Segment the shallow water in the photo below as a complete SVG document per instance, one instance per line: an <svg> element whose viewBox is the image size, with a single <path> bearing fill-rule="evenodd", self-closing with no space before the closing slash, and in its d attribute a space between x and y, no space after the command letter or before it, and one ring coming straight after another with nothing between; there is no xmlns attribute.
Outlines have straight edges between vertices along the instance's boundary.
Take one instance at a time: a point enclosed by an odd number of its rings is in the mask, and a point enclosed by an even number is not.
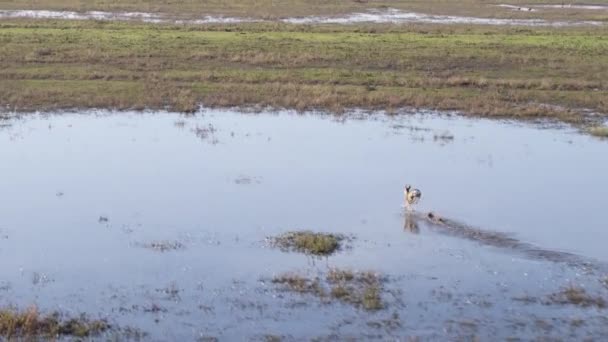
<svg viewBox="0 0 608 342"><path fill-rule="evenodd" d="M489 18L457 16L439 15L434 15L411 12L406 12L395 9L390 9L381 11L370 11L366 13L354 13L346 16L330 17L312 17L290 18L283 21L296 24L345 24L368 23L389 23L396 24L419 23L444 24L461 24L484 25L513 26L552 26L556 27L567 26L600 26L604 24L599 21L550 21L542 19L511 19Z"/></svg>
<svg viewBox="0 0 608 342"><path fill-rule="evenodd" d="M431 211L488 231L505 232L517 240L552 251L570 252L594 265L608 263L606 222L602 211L608 186L607 143L564 128L552 129L427 113L396 116L354 115L339 118L327 115L278 113L244 114L228 111L207 110L189 117L171 113L113 113L101 111L55 115L29 115L9 121L0 131L0 304L30 305L77 314L81 312L147 331L152 339L190 339L206 335L227 338L276 334L297 339L332 335L377 338L417 336L432 339L469 337L608 336L603 309L523 303L512 298L527 295L542 298L572 283L607 296L599 280L604 275L601 270L540 259L505 248L444 233L420 218L405 218L401 208L403 184L410 183L422 190L423 200L417 211ZM267 281L275 274L292 271L316 275L331 267L377 270L388 276L387 309L374 313L279 292ZM351 248L324 260L270 249L264 238L295 229L308 229L355 235ZM155 241L178 242L183 248L161 252L144 247ZM401 318L400 327L378 328L375 323L395 314ZM568 322L574 318L585 319L586 325L572 328ZM551 328L538 328L538 320L547 321Z"/></svg>
<svg viewBox="0 0 608 342"><path fill-rule="evenodd" d="M549 21L541 19L507 19L436 15L403 11L396 9L388 9L386 10L371 10L367 12L336 16L315 16L283 18L277 21L294 24L346 24L369 23L388 23L397 24L420 23L445 24L460 24L512 26L601 26L605 24L600 21ZM84 12L41 10L0 10L0 19L7 18L59 19L72 20L97 20L138 21L154 23L194 24L233 23L262 22L270 22L267 20L238 17L212 16L204 16L198 19L176 19L166 14L158 13L134 12L114 12L92 11ZM504 7L515 8L509 5L498 5ZM535 11L532 7L525 10Z"/></svg>

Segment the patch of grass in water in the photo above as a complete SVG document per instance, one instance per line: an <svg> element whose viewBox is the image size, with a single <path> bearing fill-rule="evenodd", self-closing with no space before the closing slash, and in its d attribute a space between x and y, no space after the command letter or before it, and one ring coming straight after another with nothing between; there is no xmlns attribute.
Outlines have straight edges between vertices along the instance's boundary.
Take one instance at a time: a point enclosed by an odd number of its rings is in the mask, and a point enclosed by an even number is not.
<svg viewBox="0 0 608 342"><path fill-rule="evenodd" d="M312 279L295 274L286 274L275 277L272 281L276 284L281 284L285 285L287 290L299 293L310 293L328 302L334 300L354 306L369 311L375 311L385 308L385 304L382 300L383 285L384 278L373 272L355 272L348 270L332 269L326 275L324 279L316 278Z"/></svg>
<svg viewBox="0 0 608 342"><path fill-rule="evenodd" d="M551 294L548 298L548 304L570 304L579 306L584 307L589 307L606 308L608 304L604 298L597 296L593 296L587 293L587 291L583 288L574 286L570 286L557 293Z"/></svg>
<svg viewBox="0 0 608 342"><path fill-rule="evenodd" d="M332 297L346 303L372 311L382 309L384 305L381 298L381 286L382 280L380 276L372 272L360 272L356 273L352 271L348 270L332 269L327 275L326 280L333 286L331 292Z"/></svg>
<svg viewBox="0 0 608 342"><path fill-rule="evenodd" d="M342 243L346 238L345 236L337 234L325 233L320 233L309 231L294 231L292 232L288 232L272 239L272 244L285 251L295 251L320 256L325 256L330 255L341 249Z"/></svg>
<svg viewBox="0 0 608 342"><path fill-rule="evenodd" d="M593 136L603 138L608 138L608 127L606 126L595 126L597 127L592 127L588 129L588 132Z"/></svg>
<svg viewBox="0 0 608 342"><path fill-rule="evenodd" d="M105 320L92 320L83 315L78 318L72 318L67 320L63 320L59 313L55 312L47 315L43 315L38 312L37 308L33 306L24 311L20 311L12 308L6 309L0 309L0 336L9 340L15 339L19 340L23 338L29 339L54 338L61 337L84 338L98 335L109 329L110 325Z"/></svg>
<svg viewBox="0 0 608 342"><path fill-rule="evenodd" d="M365 289L363 294L362 305L365 310L381 310L384 306L381 299L380 293L381 291L379 287L375 285L373 285L366 288Z"/></svg>

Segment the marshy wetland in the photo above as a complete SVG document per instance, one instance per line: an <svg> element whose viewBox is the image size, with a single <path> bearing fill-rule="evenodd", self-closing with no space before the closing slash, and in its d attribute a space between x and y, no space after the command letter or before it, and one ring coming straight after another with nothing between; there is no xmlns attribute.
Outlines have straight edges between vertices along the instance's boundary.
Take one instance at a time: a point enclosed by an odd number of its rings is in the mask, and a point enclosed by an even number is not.
<svg viewBox="0 0 608 342"><path fill-rule="evenodd" d="M0 0L0 340L293 341L375 340L430 341L608 340L608 233L605 212L608 177L608 6L600 3L532 1L238 0L214 1L122 0ZM422 190L422 200L411 213L402 206L405 183Z"/></svg>
<svg viewBox="0 0 608 342"><path fill-rule="evenodd" d="M465 118L453 114L415 111L391 115L358 111L337 116L318 113L272 112L252 113L204 108L191 116L167 112L114 112L99 110L46 114L9 115L0 130L1 194L6 194L0 207L0 233L1 305L15 315L26 315L29 311L63 318L53 328L84 316L100 339L190 340L275 339L291 340L380 339L535 339L601 339L608 336L606 312L608 264L605 242L608 237L603 212L608 164L604 157L606 142L573 129ZM415 213L403 214L402 188L405 181L418 185L425 194ZM213 134L196 134L201 129L211 127ZM573 200L570 189L578 189Z"/></svg>

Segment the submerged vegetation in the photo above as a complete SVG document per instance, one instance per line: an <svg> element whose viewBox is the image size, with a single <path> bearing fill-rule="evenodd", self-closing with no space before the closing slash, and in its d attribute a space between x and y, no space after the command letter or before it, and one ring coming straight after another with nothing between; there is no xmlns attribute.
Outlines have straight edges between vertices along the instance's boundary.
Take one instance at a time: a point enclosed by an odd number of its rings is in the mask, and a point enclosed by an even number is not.
<svg viewBox="0 0 608 342"><path fill-rule="evenodd" d="M272 279L272 283L283 285L286 290L302 294L312 294L326 302L330 302L336 300L366 310L371 311L383 309L385 305L382 300L381 295L383 291L383 283L386 279L373 272L355 272L348 270L332 269L326 275L324 279L319 277L311 278L306 277L296 274L288 273L277 276Z"/></svg>
<svg viewBox="0 0 608 342"><path fill-rule="evenodd" d="M570 304L579 306L584 307L589 307L606 308L608 303L605 299L599 296L593 296L587 293L587 291L583 288L574 286L570 286L565 288L559 292L552 294L548 297L548 304Z"/></svg>
<svg viewBox="0 0 608 342"><path fill-rule="evenodd" d="M605 28L533 28L433 25L324 25L314 26L271 23L188 25L160 25L133 23L3 19L0 23L0 101L11 110L50 110L70 107L131 109L158 108L189 112L197 110L199 105L227 107L240 106L327 110L340 113L350 108L379 109L395 112L409 106L461 111L465 114L478 116L525 119L550 119L577 124L592 121L598 117L585 114L589 110L608 114L608 45Z"/></svg>
<svg viewBox="0 0 608 342"><path fill-rule="evenodd" d="M15 309L0 309L0 336L5 339L9 340L18 339L34 340L43 339L54 339L63 337L74 338L85 338L98 335L109 329L110 325L105 320L92 320L84 316L77 318L63 319L59 313L53 313L46 315L40 314L36 307L31 307L24 311L19 311Z"/></svg>
<svg viewBox="0 0 608 342"><path fill-rule="evenodd" d="M185 245L178 241L161 240L163 241L155 241L144 243L137 243L136 245L144 248L153 250L159 252L165 252L185 249Z"/></svg>
<svg viewBox="0 0 608 342"><path fill-rule="evenodd" d="M589 129L589 133L594 136L604 138L608 138L608 127L604 126L597 126Z"/></svg>
<svg viewBox="0 0 608 342"><path fill-rule="evenodd" d="M325 256L330 255L341 249L342 243L346 238L345 236L337 234L312 232L313 231L296 231L292 232L288 232L276 237L270 239L272 245L276 246L285 251L295 251L320 256Z"/></svg>

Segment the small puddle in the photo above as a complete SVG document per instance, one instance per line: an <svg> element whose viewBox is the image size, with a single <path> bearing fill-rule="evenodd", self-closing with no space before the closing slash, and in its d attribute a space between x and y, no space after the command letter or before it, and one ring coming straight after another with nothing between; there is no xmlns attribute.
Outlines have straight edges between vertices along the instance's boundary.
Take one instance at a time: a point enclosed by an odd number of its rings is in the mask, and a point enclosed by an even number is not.
<svg viewBox="0 0 608 342"><path fill-rule="evenodd" d="M428 111L410 112L394 116L354 113L339 117L314 113L297 114L289 112L246 114L228 110L204 110L192 116L163 112L134 112L86 111L81 113L29 114L4 121L0 134L0 307L37 305L41 312L62 311L107 320L110 324L146 332L151 340L219 340L285 338L338 340L356 337L387 339L457 340L475 336L481 339L590 338L601 340L608 336L604 310L570 304L569 294L608 299L604 263L608 261L604 212L608 167L605 142L565 128L557 129L487 120L476 120ZM347 247L323 257L268 246L267 238L302 229L354 237ZM337 269L346 274L379 274L384 281L352 290L349 282L328 283ZM407 182L423 191L413 219L402 213L402 191ZM293 274L292 292L275 279ZM437 222L423 216L431 210L448 218ZM369 289L381 305L364 302ZM565 294L547 306L554 294ZM322 291L314 291L318 278Z"/></svg>
<svg viewBox="0 0 608 342"><path fill-rule="evenodd" d="M371 10L367 12L350 14L342 16L318 16L298 17L277 19L281 22L295 24L342 24L375 23L405 24L412 23L455 24L522 26L600 26L605 24L600 21L551 21L540 19L508 19L439 15L434 15L411 12L406 12L396 9L387 9L385 10ZM109 12L95 11L83 12L39 10L0 10L0 19L19 18L82 20L100 20L139 21L153 23L196 24L231 23L262 22L272 22L272 20L267 20L248 18L213 16L205 16L201 18L189 19L177 19L161 13L129 12ZM531 7L520 7L509 5L497 5L517 10L536 11Z"/></svg>

